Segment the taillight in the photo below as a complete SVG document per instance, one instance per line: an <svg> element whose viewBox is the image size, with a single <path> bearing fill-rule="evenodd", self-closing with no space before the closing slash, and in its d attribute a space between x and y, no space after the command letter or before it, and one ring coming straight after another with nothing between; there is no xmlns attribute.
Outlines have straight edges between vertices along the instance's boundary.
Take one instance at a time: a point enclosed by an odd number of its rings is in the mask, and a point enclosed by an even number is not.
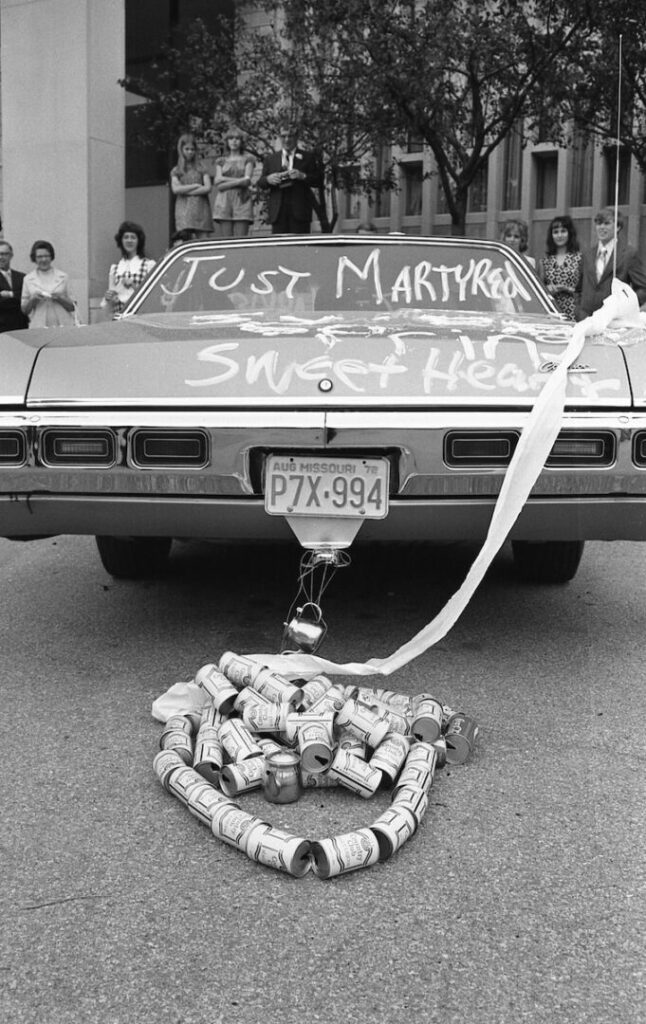
<svg viewBox="0 0 646 1024"><path fill-rule="evenodd" d="M26 454L27 448L25 436L21 431L0 431L0 466L5 465L22 465L26 460Z"/></svg>
<svg viewBox="0 0 646 1024"><path fill-rule="evenodd" d="M445 438L444 453L444 458L447 465L453 467L494 467L507 465L510 461L518 441L519 433L512 431L500 433L475 432L459 432L455 431L447 434Z"/></svg>
<svg viewBox="0 0 646 1024"><path fill-rule="evenodd" d="M116 437L110 430L59 430L51 429L43 432L40 439L40 462L51 467L66 466L70 467L93 466L107 467L114 465L116 458Z"/></svg>
<svg viewBox="0 0 646 1024"><path fill-rule="evenodd" d="M558 436L546 461L547 467L562 467L610 466L615 461L616 449L615 435L610 431L592 432L584 432L564 431Z"/></svg>
<svg viewBox="0 0 646 1024"><path fill-rule="evenodd" d="M209 456L207 435L202 431L188 431L136 430L130 439L130 458L133 464L141 468L180 468L197 469L204 468L208 463Z"/></svg>

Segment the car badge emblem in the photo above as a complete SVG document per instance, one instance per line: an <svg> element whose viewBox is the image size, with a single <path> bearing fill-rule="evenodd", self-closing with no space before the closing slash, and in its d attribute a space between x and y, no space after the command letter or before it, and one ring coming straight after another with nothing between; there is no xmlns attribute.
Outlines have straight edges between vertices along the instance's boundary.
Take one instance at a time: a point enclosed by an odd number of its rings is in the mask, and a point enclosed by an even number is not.
<svg viewBox="0 0 646 1024"><path fill-rule="evenodd" d="M597 369L587 364L575 363L568 367L568 373L585 373L592 374L597 373ZM553 361L546 361L539 366L539 372L544 373L550 373L555 371L559 364Z"/></svg>

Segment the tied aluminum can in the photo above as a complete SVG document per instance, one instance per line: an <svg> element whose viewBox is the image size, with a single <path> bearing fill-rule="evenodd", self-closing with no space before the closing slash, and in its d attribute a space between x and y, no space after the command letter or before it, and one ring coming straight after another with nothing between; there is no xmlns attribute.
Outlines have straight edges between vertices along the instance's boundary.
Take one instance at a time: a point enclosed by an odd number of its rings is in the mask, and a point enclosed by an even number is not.
<svg viewBox="0 0 646 1024"><path fill-rule="evenodd" d="M302 709L306 709L316 701L322 697L326 691L332 687L332 681L322 674L314 677L300 687L302 695L301 704Z"/></svg>
<svg viewBox="0 0 646 1024"><path fill-rule="evenodd" d="M381 743L390 730L388 723L383 717L366 705L354 699L348 699L336 716L336 726L347 728L374 749Z"/></svg>
<svg viewBox="0 0 646 1024"><path fill-rule="evenodd" d="M471 753L479 732L479 728L473 719L460 712L454 714L448 721L444 736L446 744L446 762L453 765L465 763Z"/></svg>
<svg viewBox="0 0 646 1024"><path fill-rule="evenodd" d="M231 761L235 762L262 755L262 751L249 731L242 722L235 719L229 719L222 724L219 732L220 740Z"/></svg>
<svg viewBox="0 0 646 1024"><path fill-rule="evenodd" d="M362 759L365 759L366 753L366 743L353 733L348 728L342 728L339 732L337 738L337 748L352 754Z"/></svg>
<svg viewBox="0 0 646 1024"><path fill-rule="evenodd" d="M331 776L337 778L340 784L366 798L373 796L382 781L382 773L357 757L344 751L337 751L329 770Z"/></svg>
<svg viewBox="0 0 646 1024"><path fill-rule="evenodd" d="M169 750L175 750L186 765L192 765L194 756L194 743L191 735L186 733L183 729L165 729L162 733L160 739L160 748L162 751Z"/></svg>
<svg viewBox="0 0 646 1024"><path fill-rule="evenodd" d="M236 796L262 787L266 769L265 755L260 754L259 756L245 759L223 767L220 773L220 788L227 797Z"/></svg>
<svg viewBox="0 0 646 1024"><path fill-rule="evenodd" d="M171 773L180 768L185 767L185 762L176 751L172 749L158 751L153 761L153 768L164 788L168 790L168 781Z"/></svg>
<svg viewBox="0 0 646 1024"><path fill-rule="evenodd" d="M239 714L243 715L245 708L253 706L256 707L270 705L270 701L251 687L244 687L238 694L234 703L234 711Z"/></svg>
<svg viewBox="0 0 646 1024"><path fill-rule="evenodd" d="M368 828L360 828L353 832L313 842L311 848L313 870L318 877L325 879L375 864L379 858L379 845L375 834Z"/></svg>
<svg viewBox="0 0 646 1024"><path fill-rule="evenodd" d="M246 853L246 844L252 828L262 824L268 824L258 817L243 810L234 803L230 802L219 806L214 809L213 818L211 824L211 828L214 835L229 845L233 846Z"/></svg>
<svg viewBox="0 0 646 1024"><path fill-rule="evenodd" d="M370 827L376 836L379 847L379 860L383 861L391 857L414 833L418 826L418 820L410 808L404 804L392 804L382 815L374 821Z"/></svg>
<svg viewBox="0 0 646 1024"><path fill-rule="evenodd" d="M203 786L196 786L189 791L188 795L187 806L190 813L204 824L210 828L212 821L215 809L225 803L232 803L224 796L209 784L204 782Z"/></svg>
<svg viewBox="0 0 646 1024"><path fill-rule="evenodd" d="M420 762L409 764L407 760L394 785L395 792L400 788L411 786L422 790L428 792L432 786L433 780L433 773L429 766Z"/></svg>
<svg viewBox="0 0 646 1024"><path fill-rule="evenodd" d="M264 667L251 658L228 651L223 653L218 662L218 668L220 672L224 673L233 684L238 687L244 687L251 686L252 682L255 677Z"/></svg>
<svg viewBox="0 0 646 1024"><path fill-rule="evenodd" d="M412 734L417 741L432 743L438 739L442 732L442 705L436 698L429 694L419 694L414 701L414 712L412 724Z"/></svg>
<svg viewBox="0 0 646 1024"><path fill-rule="evenodd" d="M409 752L410 746L408 739L396 732L390 732L374 752L369 762L370 766L378 769L384 773L391 782L395 782L399 774Z"/></svg>
<svg viewBox="0 0 646 1024"><path fill-rule="evenodd" d="M291 711L291 705L285 702L280 703L269 702L261 704L248 703L243 710L242 719L246 727L254 732L266 732L279 733L285 730L288 716Z"/></svg>
<svg viewBox="0 0 646 1024"><path fill-rule="evenodd" d="M205 779L191 767L185 766L171 773L168 779L167 789L172 793L185 805L187 805L190 793L195 787L204 785Z"/></svg>
<svg viewBox="0 0 646 1024"><path fill-rule="evenodd" d="M338 779L327 772L319 773L303 772L301 769L301 783L302 789L329 788L337 787L339 784Z"/></svg>
<svg viewBox="0 0 646 1024"><path fill-rule="evenodd" d="M404 806L412 812L419 824L422 820L427 810L429 802L429 797L428 790L422 789L413 785L407 785L396 790L393 795L390 805L400 807Z"/></svg>
<svg viewBox="0 0 646 1024"><path fill-rule="evenodd" d="M246 852L248 857L256 862L276 869L297 877L302 877L309 871L311 866L310 855L311 843L307 840L293 836L289 833L271 826L266 823L261 823L253 828L249 833L246 845Z"/></svg>
<svg viewBox="0 0 646 1024"><path fill-rule="evenodd" d="M219 774L224 762L224 751L219 736L219 730L213 726L201 726L196 739L193 762L193 767L212 785L219 785Z"/></svg>
<svg viewBox="0 0 646 1024"><path fill-rule="evenodd" d="M333 760L333 745L330 732L327 726L320 722L313 722L299 727L297 734L301 766L306 773L315 774L327 771Z"/></svg>
<svg viewBox="0 0 646 1024"><path fill-rule="evenodd" d="M307 713L323 713L330 712L334 714L338 713L346 702L345 689L331 685L322 696L321 696L311 705L307 708Z"/></svg>
<svg viewBox="0 0 646 1024"><path fill-rule="evenodd" d="M299 773L299 755L293 751L287 750L280 750L265 757L265 769L263 779L263 793L266 800L273 803L292 803L299 799L301 792Z"/></svg>
<svg viewBox="0 0 646 1024"><path fill-rule="evenodd" d="M269 700L277 703L286 702L293 707L300 704L302 699L302 691L282 675L264 667L254 678L250 685Z"/></svg>
<svg viewBox="0 0 646 1024"><path fill-rule="evenodd" d="M272 739L267 737L257 737L256 741L261 749L266 760L271 754L282 752L284 748L279 743Z"/></svg>
<svg viewBox="0 0 646 1024"><path fill-rule="evenodd" d="M195 683L199 686L208 694L217 710L225 717L233 711L235 702L238 695L238 690L231 682L226 675L219 670L214 664L207 664L199 669L195 676Z"/></svg>
<svg viewBox="0 0 646 1024"><path fill-rule="evenodd" d="M200 729L203 727L209 726L213 728L219 728L225 718L212 701L203 707L200 723Z"/></svg>
<svg viewBox="0 0 646 1024"><path fill-rule="evenodd" d="M317 724L321 725L327 729L330 741L332 740L334 724L334 714L331 710L317 711L308 709L308 711L300 713L292 712L288 715L284 732L285 741L291 744L298 741L298 736L301 729L313 724Z"/></svg>
<svg viewBox="0 0 646 1024"><path fill-rule="evenodd" d="M164 731L179 730L186 732L187 735L192 736L194 731L194 722L193 717L186 714L172 714L166 721L164 725Z"/></svg>

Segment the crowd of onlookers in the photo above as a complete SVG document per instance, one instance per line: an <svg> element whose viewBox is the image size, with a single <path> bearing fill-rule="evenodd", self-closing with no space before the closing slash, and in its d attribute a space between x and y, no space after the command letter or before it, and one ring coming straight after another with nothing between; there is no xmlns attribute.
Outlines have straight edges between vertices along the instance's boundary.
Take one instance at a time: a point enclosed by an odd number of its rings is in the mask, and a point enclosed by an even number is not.
<svg viewBox="0 0 646 1024"><path fill-rule="evenodd" d="M196 137L189 133L183 134L177 142L177 161L170 172L170 186L175 199L173 245L198 238L246 237L255 218L254 201L262 193L266 201L266 214L273 234L309 234L314 206L313 190L322 185L322 173L315 155L299 146L297 127L288 123L281 128L281 147L264 159L258 179L252 184L256 160L245 148L244 133L232 127L224 138L224 154L215 161L213 174L200 159ZM531 264L562 314L570 320L581 320L599 308L610 293L613 276L627 282L636 292L641 306L646 302L646 269L636 249L626 243L623 234L624 221L620 212L606 206L594 218L597 243L581 250L573 220L567 215L556 216L549 224L544 254L538 261L528 254L528 225L520 218L505 221L500 238ZM63 326L78 322L75 300L70 293L68 275L54 265L55 251L49 240L36 240L29 254L35 268L25 275L11 268L13 250L8 241L0 239L0 332L25 328ZM118 318L128 300L156 263L145 255L145 232L138 223L123 221L114 238L121 256L109 269L108 285L101 303L109 317ZM378 229L370 222L361 223L357 232L370 234Z"/></svg>

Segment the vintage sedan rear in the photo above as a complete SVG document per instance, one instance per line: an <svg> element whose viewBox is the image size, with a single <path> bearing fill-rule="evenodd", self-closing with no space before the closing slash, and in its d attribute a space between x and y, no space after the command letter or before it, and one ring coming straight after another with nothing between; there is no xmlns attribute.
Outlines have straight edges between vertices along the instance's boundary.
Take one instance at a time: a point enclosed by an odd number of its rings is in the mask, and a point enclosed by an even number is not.
<svg viewBox="0 0 646 1024"><path fill-rule="evenodd" d="M471 239L333 235L195 242L170 251L135 296L120 321L81 328L24 331L0 336L0 536L23 539L61 534L96 534L104 567L115 576L139 576L164 566L173 538L285 539L311 547L365 542L481 540L485 536L498 492L530 410L572 333L525 261L501 244ZM646 349L644 328L623 326L590 338L570 373L561 433L511 533L514 556L522 576L559 583L575 575L585 539L646 539Z"/></svg>

